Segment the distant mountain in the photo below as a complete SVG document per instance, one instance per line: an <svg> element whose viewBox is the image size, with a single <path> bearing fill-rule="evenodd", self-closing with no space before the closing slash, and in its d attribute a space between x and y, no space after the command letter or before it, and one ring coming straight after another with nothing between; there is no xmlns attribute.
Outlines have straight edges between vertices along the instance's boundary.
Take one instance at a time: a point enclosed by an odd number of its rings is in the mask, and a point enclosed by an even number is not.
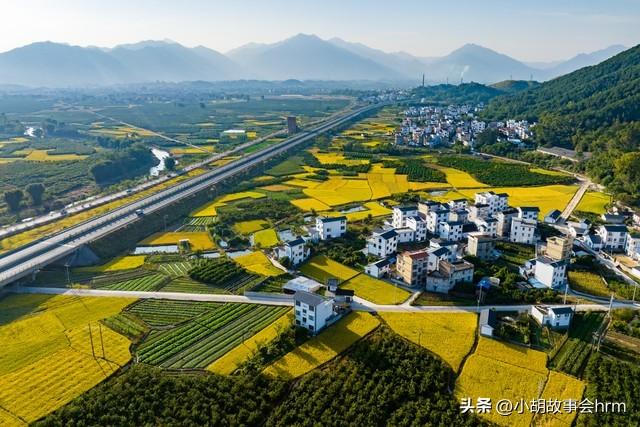
<svg viewBox="0 0 640 427"><path fill-rule="evenodd" d="M427 73L428 66L421 60L405 52L397 52L389 53L376 49L371 48L363 44L348 42L339 38L334 38L327 40L336 46L349 51L364 58L374 61L384 66L409 79L419 80L423 73Z"/></svg>
<svg viewBox="0 0 640 427"><path fill-rule="evenodd" d="M299 34L275 44L244 46L228 54L243 66L249 75L269 80L283 80L292 78L306 80L391 80L404 78L403 74L373 60L366 58L346 49L312 35Z"/></svg>
<svg viewBox="0 0 640 427"><path fill-rule="evenodd" d="M509 80L533 80L543 81L585 66L593 65L619 52L624 47L614 46L588 54L582 54L562 63L540 63L535 67L481 46L468 44L442 57L419 58L405 52L387 52L337 38L324 40L314 35L301 34L272 44L250 43L223 54L203 46L188 48L170 40L150 40L108 48L73 46L50 42L35 43L0 54L0 84L65 87L70 86L96 86L156 82L215 81L249 79L264 80L311 80L397 82L420 81L424 73L427 83L444 83L477 82L487 84Z"/></svg>
<svg viewBox="0 0 640 427"><path fill-rule="evenodd" d="M613 45L606 48L590 53L582 53L547 70L547 74L548 78L557 77L574 71L584 67L595 65L612 57L622 52L627 49L625 46L619 45Z"/></svg>
<svg viewBox="0 0 640 427"><path fill-rule="evenodd" d="M483 83L493 83L509 79L516 80L528 80L532 77L539 78L540 71L530 67L508 56L484 47L473 44L467 44L445 56L431 61L429 65L427 79L434 81L448 81L452 83L467 82L471 81Z"/></svg>
<svg viewBox="0 0 640 427"><path fill-rule="evenodd" d="M134 44L117 46L113 49L87 48L49 42L36 43L0 54L0 83L56 87L79 86L94 86L159 81L216 80L236 79L239 74L239 69L235 63L223 55L210 49L201 47L190 49L173 42L159 41L148 41Z"/></svg>

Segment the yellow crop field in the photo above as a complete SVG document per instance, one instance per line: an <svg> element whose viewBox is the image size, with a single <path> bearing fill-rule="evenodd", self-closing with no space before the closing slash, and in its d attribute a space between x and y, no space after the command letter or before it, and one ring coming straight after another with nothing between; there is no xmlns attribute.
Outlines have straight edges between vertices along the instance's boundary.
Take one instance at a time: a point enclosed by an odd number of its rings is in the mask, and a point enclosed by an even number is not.
<svg viewBox="0 0 640 427"><path fill-rule="evenodd" d="M215 249L215 245L208 232L168 232L166 233L157 233L143 240L140 244L153 246L156 245L170 245L177 244L181 240L189 240L191 251Z"/></svg>
<svg viewBox="0 0 640 427"><path fill-rule="evenodd" d="M212 145L200 145L196 147L187 146L181 147L174 147L169 150L171 154L176 155L183 155L187 154L204 155L214 153L216 147Z"/></svg>
<svg viewBox="0 0 640 427"><path fill-rule="evenodd" d="M315 188L321 184L320 182L315 181L307 180L303 178L296 178L284 182L284 184L298 187L307 188Z"/></svg>
<svg viewBox="0 0 640 427"><path fill-rule="evenodd" d="M233 227L235 231L241 234L250 234L255 232L266 228L270 225L267 221L263 220L249 220L251 221L246 221L235 223Z"/></svg>
<svg viewBox="0 0 640 427"><path fill-rule="evenodd" d="M132 255L130 256L125 256L116 258L105 264L97 266L85 267L79 268L75 271L103 272L119 271L121 270L134 269L140 267L144 264L146 256L144 255Z"/></svg>
<svg viewBox="0 0 640 427"><path fill-rule="evenodd" d="M344 351L356 342L379 326L379 321L369 313L359 312L352 312L342 319L319 334L268 366L263 372L269 376L290 379L297 378L309 372L315 368L331 360Z"/></svg>
<svg viewBox="0 0 640 427"><path fill-rule="evenodd" d="M560 171L546 169L534 167L529 169L530 172L536 173L553 176L568 176L568 174Z"/></svg>
<svg viewBox="0 0 640 427"><path fill-rule="evenodd" d="M216 207L219 206L218 202L213 201L199 208L195 211L190 214L191 217L210 217L217 216L217 214Z"/></svg>
<svg viewBox="0 0 640 427"><path fill-rule="evenodd" d="M478 188L487 187L489 186L478 181L469 174L463 171L457 169L445 167L438 167L438 169L445 173L447 182L454 187L459 188Z"/></svg>
<svg viewBox="0 0 640 427"><path fill-rule="evenodd" d="M319 255L314 257L303 265L300 270L304 274L326 285L328 278L336 278L342 281L346 281L359 274L359 272L351 268L330 259L323 255Z"/></svg>
<svg viewBox="0 0 640 427"><path fill-rule="evenodd" d="M318 212L330 210L331 207L318 200L311 198L305 198L301 199L290 200L292 204L302 210L308 212L314 210Z"/></svg>
<svg viewBox="0 0 640 427"><path fill-rule="evenodd" d="M568 272L568 281L571 288L577 291L597 296L609 297L613 291L609 290L601 276L589 271L582 271L572 270Z"/></svg>
<svg viewBox="0 0 640 427"><path fill-rule="evenodd" d="M105 213L111 210L153 194L163 189L180 182L190 177L196 176L204 172L202 169L194 169L185 176L180 176L166 181L141 192L132 195L80 213L62 219L15 235L4 239L0 240L0 253L19 247L34 240L77 224L86 220Z"/></svg>
<svg viewBox="0 0 640 427"><path fill-rule="evenodd" d="M255 232L253 236L254 244L264 248L269 248L277 245L279 241L278 236L275 230L271 228L262 230Z"/></svg>
<svg viewBox="0 0 640 427"><path fill-rule="evenodd" d="M374 303L383 305L390 304L399 304L405 301L411 294L405 290L397 287L392 284L386 282L362 273L345 282L340 286L341 288L354 291L356 296L365 299Z"/></svg>
<svg viewBox="0 0 640 427"><path fill-rule="evenodd" d="M549 371L546 369L547 354L524 347L508 344L481 336L475 353L468 358L456 383L456 396L460 399L469 397L474 401L478 397L490 397L494 403L501 399L508 399L514 402L522 399L527 402L540 396L545 385ZM494 412L480 415L499 425L508 426L530 426L533 416L529 411L519 414L515 413L508 417L502 416Z"/></svg>
<svg viewBox="0 0 640 427"><path fill-rule="evenodd" d="M305 194L322 202L330 206L336 206L359 201L366 201L370 200L372 195L370 186L367 180L359 179L347 179L342 177L330 176L328 180L321 183L314 188L307 188L303 190Z"/></svg>
<svg viewBox="0 0 640 427"><path fill-rule="evenodd" d="M221 159L216 160L212 162L211 161L211 165L216 166L223 166L239 158L238 156L228 156Z"/></svg>
<svg viewBox="0 0 640 427"><path fill-rule="evenodd" d="M65 404L106 378L130 359L129 340L104 326L98 325L98 320L117 314L135 299L28 295L11 295L0 300L0 340L3 344L3 350L0 356L0 406L13 416L32 422ZM91 338L94 344L92 353Z"/></svg>
<svg viewBox="0 0 640 427"><path fill-rule="evenodd" d="M320 163L325 164L343 164L349 166L365 164L369 163L369 161L365 159L346 159L344 155L340 153L336 152L322 153L315 150L311 150L312 154L317 158Z"/></svg>
<svg viewBox="0 0 640 427"><path fill-rule="evenodd" d="M584 392L585 386L584 382L557 371L549 371L549 375L542 394L540 398L546 400L558 400L562 401L571 399L579 402L582 398ZM576 415L576 412L565 412L563 411L559 414L541 414L536 416L534 420L534 425L543 426L571 426Z"/></svg>
<svg viewBox="0 0 640 427"><path fill-rule="evenodd" d="M391 312L381 312L380 315L383 319L396 333L436 354L452 367L455 372L459 370L462 362L472 349L475 339L477 320L477 315L473 313L413 313Z"/></svg>
<svg viewBox="0 0 640 427"><path fill-rule="evenodd" d="M370 215L373 217L377 217L382 216L389 215L393 212L391 210L383 206L377 202L368 202L363 204L364 210L354 212L344 213L334 211L330 212L324 212L323 214L327 216L345 216L349 222L359 221L366 219Z"/></svg>
<svg viewBox="0 0 640 427"><path fill-rule="evenodd" d="M23 159L30 161L62 161L81 160L86 158L86 155L68 154L52 155L47 152L50 150L29 150L28 155Z"/></svg>
<svg viewBox="0 0 640 427"><path fill-rule="evenodd" d="M222 375L230 375L244 362L252 356L261 346L270 342L274 339L293 322L294 318L292 311L290 311L285 314L250 338L230 351L207 367L207 370Z"/></svg>
<svg viewBox="0 0 640 427"><path fill-rule="evenodd" d="M265 194L253 191L244 191L246 192L241 192L229 194L221 197L216 201L219 203L228 203L234 201L251 198L252 199L257 199L266 198Z"/></svg>
<svg viewBox="0 0 640 427"><path fill-rule="evenodd" d="M262 251L256 251L233 259L245 269L264 276L277 276L285 273L284 271L274 266Z"/></svg>
<svg viewBox="0 0 640 427"><path fill-rule="evenodd" d="M547 213L553 209L557 209L562 210L568 203L579 187L572 185L549 185L551 186L529 187L492 187L482 191L490 190L499 193L507 193L509 196L509 204L512 206L537 206L540 210L539 218L543 218ZM459 190L459 192L468 198L473 198L477 190Z"/></svg>
<svg viewBox="0 0 640 427"><path fill-rule="evenodd" d="M273 192L279 192L293 190L294 188L290 186L279 184L273 184L275 185L270 185L262 187L260 187L260 189Z"/></svg>
<svg viewBox="0 0 640 427"><path fill-rule="evenodd" d="M587 191L577 206L575 211L589 212L597 214L602 214L606 212L606 206L611 203L611 198L609 195L599 192Z"/></svg>

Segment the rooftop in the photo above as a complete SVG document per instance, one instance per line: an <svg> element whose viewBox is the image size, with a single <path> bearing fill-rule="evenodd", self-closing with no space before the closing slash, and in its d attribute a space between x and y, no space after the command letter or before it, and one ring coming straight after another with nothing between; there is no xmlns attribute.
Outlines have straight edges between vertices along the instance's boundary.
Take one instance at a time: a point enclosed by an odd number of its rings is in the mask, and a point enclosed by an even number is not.
<svg viewBox="0 0 640 427"><path fill-rule="evenodd" d="M345 221L348 219L344 216L339 216L335 217L318 217L318 219L324 223L335 222Z"/></svg>
<svg viewBox="0 0 640 427"><path fill-rule="evenodd" d="M320 305L326 301L328 301L323 297L316 294L304 291L297 291L294 295L294 301L300 301L310 306L316 306Z"/></svg>

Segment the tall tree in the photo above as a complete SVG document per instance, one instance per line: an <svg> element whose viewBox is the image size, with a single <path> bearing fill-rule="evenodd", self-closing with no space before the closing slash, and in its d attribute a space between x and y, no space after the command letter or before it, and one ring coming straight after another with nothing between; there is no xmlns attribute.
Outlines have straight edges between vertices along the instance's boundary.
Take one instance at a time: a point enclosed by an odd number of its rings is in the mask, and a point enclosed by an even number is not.
<svg viewBox="0 0 640 427"><path fill-rule="evenodd" d="M45 186L41 183L34 183L27 186L26 190L30 197L34 206L38 206L42 204L42 200L45 190Z"/></svg>
<svg viewBox="0 0 640 427"><path fill-rule="evenodd" d="M22 191L23 190L15 189L13 190L9 190L4 193L4 197L5 201L9 207L12 212L18 212L20 209L20 205L24 195Z"/></svg>

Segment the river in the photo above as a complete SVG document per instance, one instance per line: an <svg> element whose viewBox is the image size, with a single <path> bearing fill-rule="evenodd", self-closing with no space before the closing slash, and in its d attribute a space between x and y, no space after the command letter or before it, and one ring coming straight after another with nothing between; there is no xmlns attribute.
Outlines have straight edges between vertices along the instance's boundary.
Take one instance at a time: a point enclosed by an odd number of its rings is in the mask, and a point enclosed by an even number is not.
<svg viewBox="0 0 640 427"><path fill-rule="evenodd" d="M152 176L159 176L160 173L166 169L165 159L172 156L169 152L155 148L152 148L151 150L152 154L161 162L155 166L150 168L149 173Z"/></svg>

